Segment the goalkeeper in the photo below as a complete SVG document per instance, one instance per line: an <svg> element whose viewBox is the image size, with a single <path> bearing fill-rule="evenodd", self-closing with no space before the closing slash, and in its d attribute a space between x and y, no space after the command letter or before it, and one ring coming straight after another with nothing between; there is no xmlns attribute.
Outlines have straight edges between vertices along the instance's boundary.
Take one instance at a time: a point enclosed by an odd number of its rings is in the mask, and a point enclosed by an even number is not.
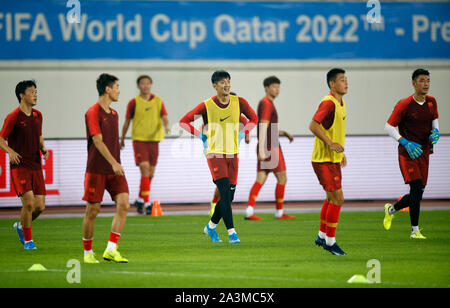
<svg viewBox="0 0 450 308"><path fill-rule="evenodd" d="M439 139L438 112L436 100L434 97L427 95L430 87L430 74L427 70L421 69L416 69L412 75L412 84L415 90L414 94L399 101L395 107L393 112L385 125L385 128L389 135L399 142L398 152L400 169L406 184L410 185L410 192L401 198L395 205L385 204L385 215L383 223L386 230L390 229L392 220L396 211L409 206L410 208L410 218L412 229L410 238L417 239L425 239L419 229L419 224L420 204L425 187L427 183L429 163L429 155L433 153L433 145L437 143ZM394 129L398 126L398 130Z"/></svg>

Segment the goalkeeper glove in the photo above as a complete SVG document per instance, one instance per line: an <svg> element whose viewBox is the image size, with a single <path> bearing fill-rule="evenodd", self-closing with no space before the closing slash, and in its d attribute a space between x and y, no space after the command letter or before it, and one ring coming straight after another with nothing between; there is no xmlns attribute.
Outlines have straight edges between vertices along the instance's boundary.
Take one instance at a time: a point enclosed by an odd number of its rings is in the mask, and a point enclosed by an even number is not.
<svg viewBox="0 0 450 308"><path fill-rule="evenodd" d="M402 146L404 146L408 154L411 158L412 159L418 158L423 152L422 148L421 150L421 145L414 142L410 141L405 138L402 137L399 142Z"/></svg>
<svg viewBox="0 0 450 308"><path fill-rule="evenodd" d="M431 130L431 136L430 134L429 139L432 145L436 144L440 137L440 134L437 128Z"/></svg>

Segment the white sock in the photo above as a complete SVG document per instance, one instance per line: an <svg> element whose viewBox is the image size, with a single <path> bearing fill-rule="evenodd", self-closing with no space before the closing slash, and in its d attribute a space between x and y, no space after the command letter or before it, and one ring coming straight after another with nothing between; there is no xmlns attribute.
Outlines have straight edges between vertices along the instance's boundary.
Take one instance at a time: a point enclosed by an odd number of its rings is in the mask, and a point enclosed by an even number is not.
<svg viewBox="0 0 450 308"><path fill-rule="evenodd" d="M335 237L330 237L326 236L326 244L327 246L331 246L335 244L336 242Z"/></svg>
<svg viewBox="0 0 450 308"><path fill-rule="evenodd" d="M143 198L138 197L136 201L140 203L144 203L144 202Z"/></svg>
<svg viewBox="0 0 450 308"><path fill-rule="evenodd" d="M412 233L420 232L419 231L419 226L412 226Z"/></svg>
<svg viewBox="0 0 450 308"><path fill-rule="evenodd" d="M391 214L391 215L395 213L396 211L393 205L391 205L388 209L388 213Z"/></svg>
<svg viewBox="0 0 450 308"><path fill-rule="evenodd" d="M151 206L151 204L152 203L148 202L144 204L144 207L147 208Z"/></svg>
<svg viewBox="0 0 450 308"><path fill-rule="evenodd" d="M116 249L117 245L117 244L110 241L109 240L107 246L106 250L109 251L111 251L115 249Z"/></svg>
<svg viewBox="0 0 450 308"><path fill-rule="evenodd" d="M87 250L89 251L85 250L84 251L84 256L86 256L91 253L93 253L93 250Z"/></svg>
<svg viewBox="0 0 450 308"><path fill-rule="evenodd" d="M326 238L326 233L321 231L320 230L318 234L319 238L324 239Z"/></svg>
<svg viewBox="0 0 450 308"><path fill-rule="evenodd" d="M254 207L249 205L246 210L246 217L250 217L250 216L254 215Z"/></svg>
<svg viewBox="0 0 450 308"><path fill-rule="evenodd" d="M216 224L211 221L208 223L210 229L215 229L217 225L218 224Z"/></svg>
<svg viewBox="0 0 450 308"><path fill-rule="evenodd" d="M279 209L281 210L276 210L275 217L278 218L282 216L284 211L282 210L284 209Z"/></svg>
<svg viewBox="0 0 450 308"><path fill-rule="evenodd" d="M235 233L236 233L234 228L230 228L232 229L228 229L228 234L231 235Z"/></svg>

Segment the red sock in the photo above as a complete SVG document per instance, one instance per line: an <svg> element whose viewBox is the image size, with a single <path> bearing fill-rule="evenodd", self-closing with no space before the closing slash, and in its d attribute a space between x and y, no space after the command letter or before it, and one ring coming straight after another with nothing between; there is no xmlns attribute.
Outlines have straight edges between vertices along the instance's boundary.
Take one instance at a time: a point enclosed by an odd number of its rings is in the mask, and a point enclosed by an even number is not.
<svg viewBox="0 0 450 308"><path fill-rule="evenodd" d="M145 203L149 202L150 187L151 181L149 177L141 177L140 186L140 190L139 197L143 199Z"/></svg>
<svg viewBox="0 0 450 308"><path fill-rule="evenodd" d="M89 251L92 250L92 244L93 240L92 239L86 240L88 239L83 239L83 243L84 249L85 251Z"/></svg>
<svg viewBox="0 0 450 308"><path fill-rule="evenodd" d="M218 202L220 199L220 194L214 194L214 196L212 202L213 203L218 203Z"/></svg>
<svg viewBox="0 0 450 308"><path fill-rule="evenodd" d="M109 241L116 244L118 243L120 236L120 234L119 233L111 232L110 233Z"/></svg>
<svg viewBox="0 0 450 308"><path fill-rule="evenodd" d="M341 206L336 205L330 202L328 205L327 213L326 218L327 225L326 229L326 233L327 237L335 237L335 232L336 230L340 212Z"/></svg>
<svg viewBox="0 0 450 308"><path fill-rule="evenodd" d="M276 205L276 209L279 210L283 209L284 196L285 188L285 184L277 184L276 187L275 191Z"/></svg>
<svg viewBox="0 0 450 308"><path fill-rule="evenodd" d="M327 200L325 200L323 204L322 209L320 215L320 231L324 233L326 233L326 223L327 223L326 219L328 206L329 204Z"/></svg>
<svg viewBox="0 0 450 308"><path fill-rule="evenodd" d="M255 205L256 199L259 193L262 186L259 182L255 182L251 189L249 196L248 205L253 207Z"/></svg>
<svg viewBox="0 0 450 308"><path fill-rule="evenodd" d="M27 243L28 241L32 241L32 234L31 227L27 228L23 227L22 230L23 230L24 238L24 239Z"/></svg>

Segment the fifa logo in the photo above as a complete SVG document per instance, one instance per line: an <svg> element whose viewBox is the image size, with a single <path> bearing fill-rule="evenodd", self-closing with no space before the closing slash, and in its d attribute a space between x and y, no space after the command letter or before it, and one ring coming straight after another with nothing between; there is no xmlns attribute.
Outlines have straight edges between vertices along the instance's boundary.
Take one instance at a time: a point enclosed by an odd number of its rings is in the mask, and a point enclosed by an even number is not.
<svg viewBox="0 0 450 308"><path fill-rule="evenodd" d="M81 21L81 5L79 0L68 0L66 3L66 7L68 8L72 8L67 12L66 16L66 19L68 23L80 23Z"/></svg>

